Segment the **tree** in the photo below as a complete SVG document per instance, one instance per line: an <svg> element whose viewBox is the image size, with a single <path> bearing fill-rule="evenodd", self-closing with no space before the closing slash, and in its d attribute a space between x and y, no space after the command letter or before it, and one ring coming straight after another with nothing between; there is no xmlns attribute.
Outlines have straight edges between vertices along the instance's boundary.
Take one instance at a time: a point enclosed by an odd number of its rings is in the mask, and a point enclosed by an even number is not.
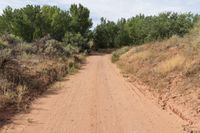
<svg viewBox="0 0 200 133"><path fill-rule="evenodd" d="M14 9L14 10L10 7L5 8L2 15L0 15L0 33L3 34L5 33L12 34L19 37L28 42L32 42L33 41L41 38L47 35L50 35L52 39L55 39L59 41L65 40L67 43L66 38L69 38L75 41L70 41L70 44L74 45L78 44L79 47L83 48L87 47L88 41L94 40L94 46L101 48L107 48L120 47L126 45L137 45L152 41L161 40L170 37L174 35L183 36L192 28L194 24L198 19L199 15L196 15L189 13L180 14L171 12L165 12L158 15L150 16L146 16L142 14L137 15L128 19L120 19L117 23L101 18L101 23L95 28L93 32L90 29L92 25L92 21L90 17L90 12L87 8L80 4L79 5L73 4L68 11L63 10L55 6L42 6L44 7L29 5L19 9ZM80 42L82 39L83 43Z"/></svg>
<svg viewBox="0 0 200 133"><path fill-rule="evenodd" d="M50 34L52 38L56 39L60 41L61 41L65 34L65 33L69 31L70 23L71 19L68 11L64 11L59 8L55 6L51 7L52 6L43 6L42 9L42 16L44 19L44 30L45 34Z"/></svg>
<svg viewBox="0 0 200 133"><path fill-rule="evenodd" d="M111 21L107 21L105 18L101 18L101 24L96 27L94 31L94 42L97 48L107 48L118 47L116 46L115 45L115 39L117 35L116 33L118 32L118 28L116 24L115 23Z"/></svg>
<svg viewBox="0 0 200 133"><path fill-rule="evenodd" d="M92 25L92 19L90 17L90 11L86 8L80 4L78 5L74 4L72 5L71 5L70 9L69 13L70 11L71 21L70 25L71 29L71 32L75 33L79 33L83 36L87 36L87 34Z"/></svg>
<svg viewBox="0 0 200 133"><path fill-rule="evenodd" d="M20 37L29 42L30 42L34 39L42 37L41 29L41 25L43 21L44 20L38 20L43 18L40 17L40 6L36 6L28 5L27 6L21 9L15 9L13 13L13 18L11 23L12 27L11 29L12 33Z"/></svg>
<svg viewBox="0 0 200 133"><path fill-rule="evenodd" d="M130 39L128 31L125 26L126 22L126 19L123 18L117 22L118 31L115 39L115 46L119 46L118 47L125 45L129 45L131 42L131 37Z"/></svg>
<svg viewBox="0 0 200 133"><path fill-rule="evenodd" d="M166 39L164 38L169 38L174 35L182 36L189 32L189 31L197 20L197 16L190 13L183 14L179 14L170 12L164 12L166 13L161 13L157 16L147 16L140 14L127 20L123 19L120 20L116 23L109 21L103 18L101 20L101 24L96 27L94 31L94 41L96 46L102 48L114 47L118 47L126 45L137 45L152 41L161 40Z"/></svg>
<svg viewBox="0 0 200 133"><path fill-rule="evenodd" d="M11 23L13 19L13 9L9 6L7 7L3 10L3 13L1 17L0 15L0 32L2 33L11 32L11 27L12 29L11 25L12 27Z"/></svg>

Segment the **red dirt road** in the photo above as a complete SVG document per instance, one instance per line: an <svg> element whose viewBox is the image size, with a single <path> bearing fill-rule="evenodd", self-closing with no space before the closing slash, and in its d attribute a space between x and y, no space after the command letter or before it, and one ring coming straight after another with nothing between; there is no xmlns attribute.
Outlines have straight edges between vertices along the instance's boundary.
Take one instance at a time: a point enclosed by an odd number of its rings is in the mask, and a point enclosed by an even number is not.
<svg viewBox="0 0 200 133"><path fill-rule="evenodd" d="M115 65L110 62L110 55L94 55L87 58L87 63L77 74L67 77L71 80L62 81L60 84L60 88L54 89L49 89L44 96L34 101L31 112L27 114L22 114L18 115L13 119L13 123L4 126L0 132L3 133L183 133L182 127L183 121L172 113L163 110L146 97L133 85L124 79Z"/></svg>

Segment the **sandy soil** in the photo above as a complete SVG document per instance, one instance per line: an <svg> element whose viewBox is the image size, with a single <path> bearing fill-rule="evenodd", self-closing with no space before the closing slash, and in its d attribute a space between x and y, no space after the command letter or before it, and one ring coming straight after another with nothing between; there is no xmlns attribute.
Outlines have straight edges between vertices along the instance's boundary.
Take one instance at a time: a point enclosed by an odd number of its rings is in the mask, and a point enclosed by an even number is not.
<svg viewBox="0 0 200 133"><path fill-rule="evenodd" d="M94 55L89 57L88 57L86 65L76 74L68 77L60 83L61 88L54 89L50 89L40 98L34 101L30 113L24 114L20 114L14 117L12 123L6 125L1 129L0 133L182 133L183 131L182 125L185 123L181 119L172 113L163 110L145 96L132 84L127 81L120 73L116 66L110 62L110 55Z"/></svg>

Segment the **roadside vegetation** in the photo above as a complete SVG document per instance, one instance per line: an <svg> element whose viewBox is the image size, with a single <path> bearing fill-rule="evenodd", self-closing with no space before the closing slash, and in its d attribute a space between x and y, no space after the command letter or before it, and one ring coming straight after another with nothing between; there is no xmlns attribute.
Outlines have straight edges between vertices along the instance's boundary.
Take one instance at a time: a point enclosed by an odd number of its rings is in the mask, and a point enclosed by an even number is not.
<svg viewBox="0 0 200 133"><path fill-rule="evenodd" d="M127 46L123 47L114 51L112 54L112 62L115 62L119 60L120 56L127 52L129 49L129 48L130 47Z"/></svg>
<svg viewBox="0 0 200 133"><path fill-rule="evenodd" d="M75 72L85 60L85 56L89 51L92 38L90 28L92 26L92 22L90 18L90 14L89 10L81 5L71 5L69 11L65 11L55 6L42 6L44 7L28 5L26 7L18 9L12 9L10 6L5 9L0 17L0 90L0 118L3 122L4 112L16 112L28 109L29 105L33 99L48 89L50 85L56 81L61 80L66 75Z"/></svg>
<svg viewBox="0 0 200 133"><path fill-rule="evenodd" d="M21 42L14 37L10 35L5 35L0 38L1 42L1 46L5 48L0 49L0 85L1 83L0 90L0 110L8 109L11 107L19 109L17 110L25 109L27 105L33 97L38 95L45 91L48 87L51 84L55 81L60 80L67 74L72 72L76 69L78 69L82 60L79 58L80 54L75 51L65 48L60 42L51 39L47 37L40 40L36 42L30 43ZM14 42L16 43L7 43L10 41Z"/></svg>

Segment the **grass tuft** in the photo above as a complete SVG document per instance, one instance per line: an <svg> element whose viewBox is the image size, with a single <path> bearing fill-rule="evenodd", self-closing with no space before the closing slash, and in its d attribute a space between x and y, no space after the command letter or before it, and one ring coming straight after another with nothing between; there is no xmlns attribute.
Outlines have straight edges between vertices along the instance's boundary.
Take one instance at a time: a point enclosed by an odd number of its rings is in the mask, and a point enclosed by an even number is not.
<svg viewBox="0 0 200 133"><path fill-rule="evenodd" d="M182 69L184 67L183 65L185 62L185 57L181 55L176 55L176 56L166 60L158 64L159 65L155 68L156 72L157 72L163 75L166 75L171 72L178 69Z"/></svg>

